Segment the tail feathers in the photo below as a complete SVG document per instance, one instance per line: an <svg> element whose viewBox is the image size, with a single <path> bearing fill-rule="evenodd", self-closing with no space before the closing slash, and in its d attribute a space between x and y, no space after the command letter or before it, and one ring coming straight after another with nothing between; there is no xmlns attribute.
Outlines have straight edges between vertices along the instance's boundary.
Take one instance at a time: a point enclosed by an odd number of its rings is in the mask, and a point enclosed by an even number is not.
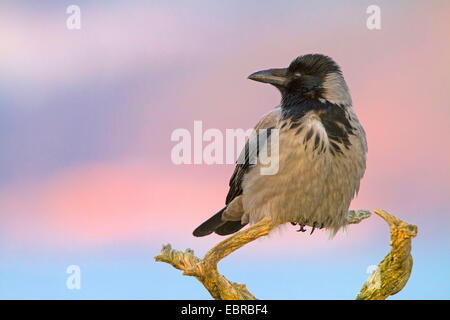
<svg viewBox="0 0 450 320"><path fill-rule="evenodd" d="M218 228L226 223L227 222L222 220L222 214L225 210L228 207L224 207L224 208L210 218L204 222L194 230L193 235L197 237L200 237L208 235L215 231Z"/></svg>
<svg viewBox="0 0 450 320"><path fill-rule="evenodd" d="M207 220L194 230L193 235L197 237L202 237L210 234L214 232L219 235L226 235L231 234L236 232L245 226L245 224L243 224L239 221L222 221L222 214L226 209L228 207L224 207L224 208Z"/></svg>
<svg viewBox="0 0 450 320"><path fill-rule="evenodd" d="M228 235L236 232L243 228L246 224L242 224L241 221L227 221L227 222L219 227L215 230L215 233L219 235Z"/></svg>

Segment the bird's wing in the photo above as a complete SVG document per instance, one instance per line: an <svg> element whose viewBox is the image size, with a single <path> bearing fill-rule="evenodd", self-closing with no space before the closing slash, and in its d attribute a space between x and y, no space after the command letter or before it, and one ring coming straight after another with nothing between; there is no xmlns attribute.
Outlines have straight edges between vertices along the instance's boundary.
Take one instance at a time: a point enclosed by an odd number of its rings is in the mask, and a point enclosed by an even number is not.
<svg viewBox="0 0 450 320"><path fill-rule="evenodd" d="M244 175L251 169L252 165L256 163L256 161L260 147L258 144L265 144L265 140L270 136L270 130L268 130L267 134L261 135L258 134L258 130L263 129L270 129L276 126L280 116L280 107L277 107L270 112L264 115L256 125L254 129L255 134L249 138L246 144L240 154L234 171L229 183L230 188L226 198L226 204L228 205L232 200L241 195L243 190L241 186Z"/></svg>

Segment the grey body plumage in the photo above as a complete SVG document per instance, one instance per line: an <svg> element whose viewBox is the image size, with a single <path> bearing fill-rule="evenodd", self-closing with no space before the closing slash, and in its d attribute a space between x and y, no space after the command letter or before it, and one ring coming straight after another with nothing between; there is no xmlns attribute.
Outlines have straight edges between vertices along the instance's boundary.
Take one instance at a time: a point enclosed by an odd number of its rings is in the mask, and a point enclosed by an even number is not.
<svg viewBox="0 0 450 320"><path fill-rule="evenodd" d="M247 160L243 163L238 163L230 181L230 189L226 201L226 207L193 231L195 236L202 236L215 232L222 235L229 234L237 231L248 223L255 223L267 216L280 223L290 222L319 228L324 227L334 235L345 223L345 218L351 201L359 189L360 182L365 170L367 148L365 132L353 110L350 95L340 69L331 58L317 54L297 57L287 69L271 69L252 74L249 78L253 80L272 84L279 89L282 95L281 105L262 117L254 129L278 129L278 143L279 147L278 172L272 175L261 175L261 162L251 165L250 156L257 157L257 153L252 155L246 154L246 147L242 152L241 157ZM259 137L255 136L249 139L247 145L253 143ZM269 146L271 137L266 140Z"/></svg>

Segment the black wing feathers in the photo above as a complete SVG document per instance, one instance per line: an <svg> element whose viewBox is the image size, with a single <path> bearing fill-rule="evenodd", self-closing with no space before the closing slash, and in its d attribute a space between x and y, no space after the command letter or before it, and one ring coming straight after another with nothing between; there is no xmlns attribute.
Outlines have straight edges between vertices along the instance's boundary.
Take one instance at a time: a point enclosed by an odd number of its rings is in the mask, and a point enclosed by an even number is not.
<svg viewBox="0 0 450 320"><path fill-rule="evenodd" d="M226 198L226 204L228 205L233 199L242 194L242 186L241 186L244 175L247 173L252 166L250 159L251 159L250 154L249 142L248 140L244 148L245 156L245 161L242 163L237 163L234 171L229 183L230 188ZM258 156L261 146L259 145L261 141L256 136L257 142L256 140L257 145L256 152L256 160ZM267 128L267 135L266 139L270 139L269 138L274 127ZM265 140L264 143L265 144L267 140Z"/></svg>
<svg viewBox="0 0 450 320"><path fill-rule="evenodd" d="M255 140L247 141L242 154L239 158L232 176L229 183L230 188L226 198L226 205L227 205L237 197L242 194L243 190L241 185L245 174L252 168L259 154L260 143L265 145L278 119L280 109L276 108L274 110L262 118L259 123L255 126L255 130L262 129L267 129L267 134L261 138L266 138L261 142L257 135L256 140L256 150L251 150L249 143L255 143ZM197 237L200 237L208 235L214 232L220 235L226 235L234 233L242 228L247 224L242 224L241 221L222 221L222 213L226 210L227 206L225 207L194 230L193 235Z"/></svg>

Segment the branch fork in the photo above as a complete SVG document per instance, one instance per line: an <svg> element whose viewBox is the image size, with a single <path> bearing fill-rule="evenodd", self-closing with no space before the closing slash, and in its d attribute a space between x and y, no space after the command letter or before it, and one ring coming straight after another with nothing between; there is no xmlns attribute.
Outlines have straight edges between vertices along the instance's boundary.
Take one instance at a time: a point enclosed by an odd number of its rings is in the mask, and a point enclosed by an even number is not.
<svg viewBox="0 0 450 320"><path fill-rule="evenodd" d="M175 268L183 271L183 275L195 277L202 283L215 300L256 300L255 296L248 291L245 284L238 284L227 279L217 271L217 264L230 254L248 243L268 234L280 224L273 222L270 217L266 217L252 226L236 233L216 245L208 251L202 259L195 256L193 250L189 249L184 251L173 250L169 243L163 247L159 255L155 256L156 261L166 262ZM356 299L383 299L400 291L406 284L411 273L412 265L412 258L410 254L411 246L411 239L417 235L417 227L406 223L383 210L375 210L375 213L385 220L389 224L391 235L391 240L390 244L393 248L366 282ZM357 224L371 216L370 212L366 210L351 211L347 214L347 224Z"/></svg>

